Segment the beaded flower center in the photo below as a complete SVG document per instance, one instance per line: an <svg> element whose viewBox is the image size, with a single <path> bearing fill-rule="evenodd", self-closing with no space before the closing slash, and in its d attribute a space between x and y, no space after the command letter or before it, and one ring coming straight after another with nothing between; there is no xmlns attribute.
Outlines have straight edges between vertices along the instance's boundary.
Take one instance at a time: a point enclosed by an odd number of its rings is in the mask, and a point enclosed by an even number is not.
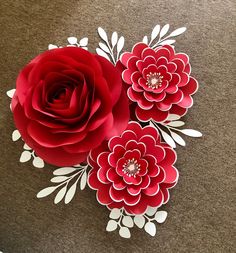
<svg viewBox="0 0 236 253"><path fill-rule="evenodd" d="M162 82L163 76L162 77L160 73L155 73L157 72L153 73L151 71L148 75L147 73L147 80L146 84L149 88L154 89L156 89L162 86Z"/></svg>
<svg viewBox="0 0 236 253"><path fill-rule="evenodd" d="M140 166L137 161L137 159L136 161L133 157L132 159L128 159L124 164L123 166L123 170L122 171L130 177L133 176L135 178L137 174L138 174L140 170Z"/></svg>

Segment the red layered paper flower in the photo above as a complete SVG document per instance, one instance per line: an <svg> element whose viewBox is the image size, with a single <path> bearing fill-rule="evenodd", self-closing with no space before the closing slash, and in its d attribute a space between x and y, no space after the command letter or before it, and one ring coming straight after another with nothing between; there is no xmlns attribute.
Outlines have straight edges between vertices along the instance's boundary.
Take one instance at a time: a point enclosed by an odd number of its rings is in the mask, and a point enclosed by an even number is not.
<svg viewBox="0 0 236 253"><path fill-rule="evenodd" d="M130 122L126 130L119 136L111 138L107 146L106 143L90 153L89 163L92 167L89 176L88 181L91 188L97 190L97 198L100 204L106 205L110 208L120 208L124 207L127 212L131 214L140 214L144 213L148 206L154 207L158 207L167 202L169 198L169 193L168 189L172 187L177 183L178 177L178 170L173 166L176 160L176 152L166 144L161 142L160 137L156 129L150 126L142 128L137 122Z"/></svg>
<svg viewBox="0 0 236 253"><path fill-rule="evenodd" d="M60 166L74 165L85 161L90 150L101 144L104 140L121 133L126 127L128 123L129 117L128 101L122 88L122 80L119 72L111 63L101 56L95 55L83 49L75 47L66 47L47 51L38 56L29 63L20 73L17 80L16 91L12 101L13 112L16 126L20 132L23 139L42 159L49 163Z"/></svg>
<svg viewBox="0 0 236 253"><path fill-rule="evenodd" d="M132 53L126 52L121 57L121 62L126 69L122 73L123 80L130 85L127 92L128 96L132 101L137 103L135 110L137 118L142 121L146 121L153 119L158 122L165 121L169 114L175 114L182 116L186 113L188 108L192 107L193 101L191 95L197 91L198 85L197 81L192 77L190 76L191 68L189 62L189 57L183 53L175 53L174 47L167 45L161 46L154 50L144 43L138 43L133 48Z"/></svg>

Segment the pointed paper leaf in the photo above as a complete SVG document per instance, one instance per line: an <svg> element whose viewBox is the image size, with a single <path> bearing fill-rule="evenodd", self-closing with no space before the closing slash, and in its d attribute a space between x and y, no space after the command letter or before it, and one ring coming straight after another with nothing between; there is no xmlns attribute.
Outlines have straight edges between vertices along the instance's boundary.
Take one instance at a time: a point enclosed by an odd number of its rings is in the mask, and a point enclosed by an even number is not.
<svg viewBox="0 0 236 253"><path fill-rule="evenodd" d="M77 43L77 38L75 37L68 37L68 39L67 39L69 43L69 44L73 45Z"/></svg>
<svg viewBox="0 0 236 253"><path fill-rule="evenodd" d="M25 150L33 150L25 143L23 147Z"/></svg>
<svg viewBox="0 0 236 253"><path fill-rule="evenodd" d="M117 43L118 39L118 35L117 32L113 32L112 35L111 39L112 47L114 47Z"/></svg>
<svg viewBox="0 0 236 253"><path fill-rule="evenodd" d="M9 98L13 98L14 94L16 90L17 89L12 89L6 92L6 93Z"/></svg>
<svg viewBox="0 0 236 253"><path fill-rule="evenodd" d="M103 43L101 42L100 41L99 46L103 51L104 51L108 53L110 53L110 51L108 47L106 47L108 46Z"/></svg>
<svg viewBox="0 0 236 253"><path fill-rule="evenodd" d="M133 219L129 216L124 216L122 220L123 225L125 225L127 227L132 228L134 225Z"/></svg>
<svg viewBox="0 0 236 253"><path fill-rule="evenodd" d="M130 230L126 227L121 227L119 231L120 236L124 238L130 238L131 237Z"/></svg>
<svg viewBox="0 0 236 253"><path fill-rule="evenodd" d="M156 25L153 30L151 36L151 41L152 41L156 38L160 31L160 25Z"/></svg>
<svg viewBox="0 0 236 253"><path fill-rule="evenodd" d="M169 114L166 120L167 121L172 121L180 119L180 116L175 114Z"/></svg>
<svg viewBox="0 0 236 253"><path fill-rule="evenodd" d="M117 55L119 55L119 54L123 48L124 46L124 38L125 37L121 36L118 41L117 46Z"/></svg>
<svg viewBox="0 0 236 253"><path fill-rule="evenodd" d="M148 44L148 37L146 36L144 36L143 41L142 39L143 43Z"/></svg>
<svg viewBox="0 0 236 253"><path fill-rule="evenodd" d="M166 125L173 127L180 127L186 124L182 121L173 121L171 122L170 122Z"/></svg>
<svg viewBox="0 0 236 253"><path fill-rule="evenodd" d="M12 140L14 141L18 141L16 140L20 139L21 136L19 131L18 130L14 130L12 134Z"/></svg>
<svg viewBox="0 0 236 253"><path fill-rule="evenodd" d="M136 215L134 218L134 222L139 228L143 228L143 227L145 223L145 218L141 215Z"/></svg>
<svg viewBox="0 0 236 253"><path fill-rule="evenodd" d="M158 223L162 223L166 220L167 216L167 212L165 211L158 211L155 215L155 219Z"/></svg>
<svg viewBox="0 0 236 253"><path fill-rule="evenodd" d="M147 222L144 228L146 232L152 236L155 236L156 232L156 227L154 223L152 222Z"/></svg>
<svg viewBox="0 0 236 253"><path fill-rule="evenodd" d="M196 130L190 129L184 129L180 131L182 132L182 133L189 136L194 137L202 137L202 133Z"/></svg>
<svg viewBox="0 0 236 253"><path fill-rule="evenodd" d="M101 38L108 43L108 40L107 35L104 29L100 27L98 29L98 33Z"/></svg>
<svg viewBox="0 0 236 253"><path fill-rule="evenodd" d="M151 207L149 206L145 213L146 214L149 216L153 216L157 210L157 207Z"/></svg>
<svg viewBox="0 0 236 253"><path fill-rule="evenodd" d="M80 185L80 189L83 190L84 190L85 187L87 182L87 173L85 170L81 178Z"/></svg>
<svg viewBox="0 0 236 253"><path fill-rule="evenodd" d="M111 210L109 217L112 219L118 219L120 217L121 213L120 209L116 208L115 208Z"/></svg>
<svg viewBox="0 0 236 253"><path fill-rule="evenodd" d="M165 34L166 36L167 31L168 33L169 28L169 24L165 24L167 25L164 25L160 32L160 38L162 38Z"/></svg>
<svg viewBox="0 0 236 253"><path fill-rule="evenodd" d="M51 44L48 45L48 50L50 50L58 48L58 46Z"/></svg>
<svg viewBox="0 0 236 253"><path fill-rule="evenodd" d="M69 189L66 194L65 199L65 204L68 204L73 198L75 194L77 186L77 182L74 182L74 183Z"/></svg>
<svg viewBox="0 0 236 253"><path fill-rule="evenodd" d="M116 230L118 225L117 226L117 222L113 220L110 220L107 224L106 231L110 232Z"/></svg>
<svg viewBox="0 0 236 253"><path fill-rule="evenodd" d="M55 176L57 177L53 177L50 181L54 183L59 183L64 181L68 179L68 177L66 176Z"/></svg>
<svg viewBox="0 0 236 253"><path fill-rule="evenodd" d="M96 50L97 54L105 58L110 61L110 59L108 55L102 50L100 48L96 48Z"/></svg>
<svg viewBox="0 0 236 253"><path fill-rule="evenodd" d="M174 37L179 35L185 32L186 31L186 27L182 27L180 28L179 28L173 31L168 37Z"/></svg>
<svg viewBox="0 0 236 253"><path fill-rule="evenodd" d="M59 190L59 191L56 196L54 200L54 204L58 204L63 198L65 195L67 189L67 185L65 186Z"/></svg>
<svg viewBox="0 0 236 253"><path fill-rule="evenodd" d="M43 168L44 166L44 161L39 157L35 157L33 160L33 166L37 168Z"/></svg>
<svg viewBox="0 0 236 253"><path fill-rule="evenodd" d="M51 194L57 187L53 186L49 187L42 189L39 193L38 191L37 198L42 198L47 196Z"/></svg>
<svg viewBox="0 0 236 253"><path fill-rule="evenodd" d="M79 41L79 45L82 47L86 47L88 44L88 38L86 37L84 38L83 38Z"/></svg>
<svg viewBox="0 0 236 253"><path fill-rule="evenodd" d="M23 151L20 157L20 162L23 163L29 161L31 158L31 152L27 151Z"/></svg>
<svg viewBox="0 0 236 253"><path fill-rule="evenodd" d="M157 44L160 45L170 45L176 42L176 40L175 40L169 39L171 40L165 40Z"/></svg>
<svg viewBox="0 0 236 253"><path fill-rule="evenodd" d="M186 144L184 140L181 136L176 133L171 131L171 135L175 142L182 146L185 146Z"/></svg>
<svg viewBox="0 0 236 253"><path fill-rule="evenodd" d="M66 175L71 173L77 170L76 168L70 167L64 167L57 169L52 173L57 176L62 175Z"/></svg>
<svg viewBox="0 0 236 253"><path fill-rule="evenodd" d="M163 131L161 131L162 136L165 142L169 145L174 148L176 148L176 145L174 141L171 137L170 135Z"/></svg>

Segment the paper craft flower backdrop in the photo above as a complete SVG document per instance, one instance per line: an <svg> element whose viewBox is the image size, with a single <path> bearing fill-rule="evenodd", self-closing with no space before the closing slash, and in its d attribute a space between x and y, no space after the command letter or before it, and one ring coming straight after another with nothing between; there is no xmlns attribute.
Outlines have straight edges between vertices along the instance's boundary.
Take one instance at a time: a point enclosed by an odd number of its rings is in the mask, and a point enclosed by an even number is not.
<svg viewBox="0 0 236 253"><path fill-rule="evenodd" d="M119 228L119 235L127 239L131 236L130 229L135 224L154 237L156 233L156 226L154 222L163 223L167 216L166 211L159 211L160 207L168 202L170 197L169 189L175 186L178 180L179 174L175 166L177 156L174 150L176 143L185 146L185 141L177 132L195 137L200 137L202 133L191 129L179 129L185 123L180 119L193 104L192 95L197 91L198 85L197 81L190 75L191 69L188 56L184 53L176 53L172 45L176 41L172 38L181 34L187 29L183 27L175 30L168 35L169 25L161 27L157 24L152 32L148 43L148 37L144 35L143 42L136 43L131 52L121 53L124 46L124 36L119 37L117 32L113 32L110 41L107 34L102 28L98 28L99 35L103 41L96 50L97 54L90 53L87 49L88 38L84 38L79 41L74 37L68 37L69 46L61 47L50 44L49 50L39 55L23 68L17 79L16 88L7 92L8 96L12 98L11 107L17 129L12 134L13 142L21 138L25 143L19 162L26 162L33 158L33 166L43 169L45 162L58 166L64 166L55 170L51 181L53 185L42 190L37 194L38 198L45 197L58 190L54 200L55 205L63 200L67 205L75 195L79 181L81 191L87 184L96 191L98 202L110 209L110 220L107 225L106 231L112 231Z"/></svg>

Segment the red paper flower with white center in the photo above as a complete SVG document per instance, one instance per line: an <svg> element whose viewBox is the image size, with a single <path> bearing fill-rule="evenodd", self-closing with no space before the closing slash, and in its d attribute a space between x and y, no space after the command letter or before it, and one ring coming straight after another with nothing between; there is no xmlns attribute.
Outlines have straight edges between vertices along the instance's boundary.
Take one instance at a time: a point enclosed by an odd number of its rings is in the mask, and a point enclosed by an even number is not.
<svg viewBox="0 0 236 253"><path fill-rule="evenodd" d="M191 68L189 62L189 57L183 53L175 53L174 47L167 45L161 46L154 50L144 43L138 43L133 48L132 53L126 52L121 57L121 62L126 69L122 73L123 80L130 86L128 89L127 93L130 100L137 103L135 110L137 118L142 121L148 121L152 119L158 122L165 121L169 114L176 114L182 117L187 111L187 109L191 107L193 103L192 95L198 90L198 82L194 78L190 76Z"/></svg>
<svg viewBox="0 0 236 253"><path fill-rule="evenodd" d="M129 214L141 214L145 212L148 206L154 207L158 207L168 202L169 198L169 193L168 189L173 187L177 183L178 177L178 170L173 166L176 160L176 152L166 144L161 142L160 137L156 129L150 126L142 128L137 122L130 122L127 128L121 136L116 136L110 139L108 144L104 144L90 153L89 164L93 167L89 174L88 182L91 188L97 190L97 198L100 203L111 208L124 208Z"/></svg>

